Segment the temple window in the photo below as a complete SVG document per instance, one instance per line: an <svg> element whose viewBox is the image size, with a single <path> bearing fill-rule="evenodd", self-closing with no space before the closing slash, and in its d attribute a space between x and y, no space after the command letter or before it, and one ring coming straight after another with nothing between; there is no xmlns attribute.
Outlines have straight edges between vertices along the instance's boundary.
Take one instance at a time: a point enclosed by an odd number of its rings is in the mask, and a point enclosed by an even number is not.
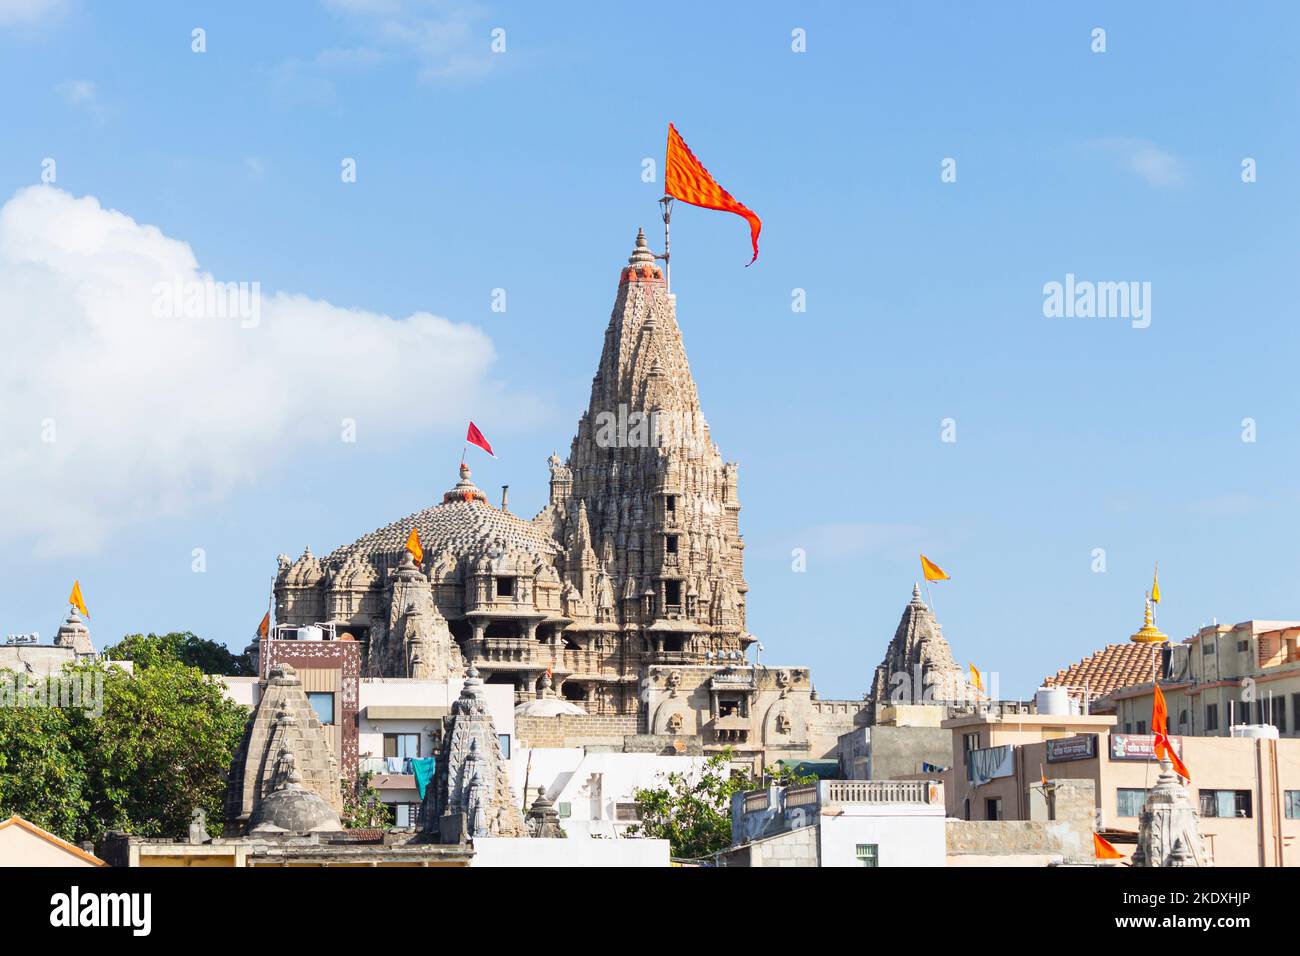
<svg viewBox="0 0 1300 956"><path fill-rule="evenodd" d="M671 607L680 606L681 602L681 581L665 581L665 596L666 604Z"/></svg>
<svg viewBox="0 0 1300 956"><path fill-rule="evenodd" d="M666 536L665 543L666 553L670 555L674 555L678 553L678 536L671 534Z"/></svg>
<svg viewBox="0 0 1300 956"><path fill-rule="evenodd" d="M667 515L672 516L676 514L676 505L677 499L675 495L669 495L665 497L665 511Z"/></svg>
<svg viewBox="0 0 1300 956"><path fill-rule="evenodd" d="M515 592L515 579L511 577L498 577L496 580L496 592L498 597L513 597Z"/></svg>

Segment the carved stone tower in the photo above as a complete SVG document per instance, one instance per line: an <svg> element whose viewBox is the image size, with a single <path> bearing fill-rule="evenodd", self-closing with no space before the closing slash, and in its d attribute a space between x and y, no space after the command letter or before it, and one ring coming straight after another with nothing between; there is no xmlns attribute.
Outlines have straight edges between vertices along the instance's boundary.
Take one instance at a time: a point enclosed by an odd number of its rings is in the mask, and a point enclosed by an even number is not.
<svg viewBox="0 0 1300 956"><path fill-rule="evenodd" d="M580 592L580 606L595 618L590 623L579 618L565 633L581 645L586 631L604 628L643 635L629 651L653 663L705 662L705 653L742 650L752 639L745 631L745 596L748 588L743 575L743 545L738 526L737 464L724 462L709 434L677 324L674 299L641 232L620 281L587 411L583 414L566 463L551 457L551 503L536 519L566 548L560 559L566 581Z"/></svg>
<svg viewBox="0 0 1300 956"><path fill-rule="evenodd" d="M1154 787L1149 792L1139 818L1138 846L1132 857L1132 865L1138 867L1213 867L1213 861L1199 831L1199 814L1179 776L1173 772L1171 762L1164 757L1160 762L1161 769Z"/></svg>
<svg viewBox="0 0 1300 956"><path fill-rule="evenodd" d="M968 692L965 677L954 661L951 651L932 612L921 598L919 586L914 584L913 595L903 614L894 637L888 646L884 659L876 669L870 693L869 719L872 724L878 721L882 710L894 702L910 704L935 703L966 698Z"/></svg>

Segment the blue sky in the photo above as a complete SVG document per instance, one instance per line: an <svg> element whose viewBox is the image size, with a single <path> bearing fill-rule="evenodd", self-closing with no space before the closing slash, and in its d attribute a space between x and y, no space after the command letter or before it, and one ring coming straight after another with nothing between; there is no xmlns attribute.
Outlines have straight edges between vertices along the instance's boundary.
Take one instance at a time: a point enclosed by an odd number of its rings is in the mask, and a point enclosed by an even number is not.
<svg viewBox="0 0 1300 956"><path fill-rule="evenodd" d="M670 119L719 181L765 220L759 261L748 270L746 226L733 216L682 207L673 221L673 280L687 351L722 455L739 462L751 626L768 662L811 665L821 696L861 696L908 599L922 549L954 576L932 592L956 657L1000 674L1004 695L1029 695L1041 677L1137 629L1154 560L1161 561L1162 627L1176 639L1213 620L1300 618L1295 540L1300 432L1295 396L1299 15L1292 4L807 4L533 5L344 0L272 4L125 4L0 0L1 201L11 204L9 244L0 229L0 319L13 352L0 360L0 495L0 606L5 631L55 631L72 578L80 578L100 645L130 632L189 629L241 649L261 616L278 552L326 551L435 500L454 480L467 412L497 445L499 460L471 459L484 489L510 483L512 509L531 516L546 500L546 455L566 450L587 397L621 266L641 224L656 242L658 183L641 182L642 158L661 159ZM56 189L130 216L137 241L179 240L213 276L324 302L331 331L300 354L253 331L233 345L186 342L184 362L132 364L150 348L99 322L113 353L78 347L79 313L45 306L61 287L27 260L28 229L55 229L31 207L45 158L57 160ZM1089 280L1150 282L1152 320L1045 318L1042 286L1070 274ZM445 316L446 349L392 348L408 315ZM58 405L60 460L31 467L44 408ZM77 452L78 418L94 412L99 447ZM358 441L338 441L338 411L357 406ZM62 249L57 275L77 278L81 254ZM102 224L106 213L83 206L57 208ZM807 549L807 572L791 572L791 549ZM357 182L340 182L342 159L356 159ZM81 282L74 300L93 303L99 285ZM101 249L96 282L120 263ZM940 163L955 158L957 182L940 182ZM193 28L206 30L207 53L191 52ZM793 289L806 289L807 312L791 312ZM507 290L506 313L490 310L494 288ZM1106 29L1106 52L1091 52L1093 28ZM1241 182L1245 157L1257 161L1257 182ZM505 29L506 52L490 52L493 29ZM940 441L943 419L955 419L957 441ZM806 30L806 53L791 51L793 29ZM1244 418L1255 419L1257 441L1242 441ZM354 335L350 309L370 316Z"/></svg>

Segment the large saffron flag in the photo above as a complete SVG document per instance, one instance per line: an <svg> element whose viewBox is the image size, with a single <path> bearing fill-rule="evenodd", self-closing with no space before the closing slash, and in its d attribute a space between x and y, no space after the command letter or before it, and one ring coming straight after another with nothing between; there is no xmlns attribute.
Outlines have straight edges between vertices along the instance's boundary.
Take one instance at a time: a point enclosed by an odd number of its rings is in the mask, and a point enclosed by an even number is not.
<svg viewBox="0 0 1300 956"><path fill-rule="evenodd" d="M733 198L710 174L694 155L671 122L669 127L664 181L666 194L680 201L703 208L728 212L741 216L750 224L753 255L750 264L758 258L758 240L762 225L761 220L753 211Z"/></svg>
<svg viewBox="0 0 1300 956"><path fill-rule="evenodd" d="M493 457L496 457L489 442L482 433L471 420L469 424L466 439L467 442L481 448Z"/></svg>
<svg viewBox="0 0 1300 956"><path fill-rule="evenodd" d="M79 584L79 580L75 580L68 600L71 605L77 608L81 615L86 617L90 616L86 607Z"/></svg>
<svg viewBox="0 0 1300 956"><path fill-rule="evenodd" d="M1094 832L1093 836L1095 856L1097 859L1108 860L1114 860L1123 859L1123 854L1118 851L1109 841Z"/></svg>
<svg viewBox="0 0 1300 956"><path fill-rule="evenodd" d="M270 614L268 610L265 614L257 629L257 632L260 637L264 639L268 637L270 622Z"/></svg>
<svg viewBox="0 0 1300 956"><path fill-rule="evenodd" d="M422 564L424 554L422 546L420 542L417 529L413 527L409 535L405 546L406 550L410 552L416 564Z"/></svg>
<svg viewBox="0 0 1300 956"><path fill-rule="evenodd" d="M928 581L949 580L950 576L942 569L921 553L920 558L923 571L924 579Z"/></svg>
<svg viewBox="0 0 1300 956"><path fill-rule="evenodd" d="M981 692L985 691L983 677L980 671L976 668L974 664L968 662L968 666L971 674L971 681L976 688Z"/></svg>
<svg viewBox="0 0 1300 956"><path fill-rule="evenodd" d="M1170 760L1173 767L1180 776L1190 781L1190 773L1181 759L1175 751L1167 734L1167 707L1164 695L1159 685L1155 683L1154 688L1151 727L1153 738L1153 751L1157 757L1163 756Z"/></svg>

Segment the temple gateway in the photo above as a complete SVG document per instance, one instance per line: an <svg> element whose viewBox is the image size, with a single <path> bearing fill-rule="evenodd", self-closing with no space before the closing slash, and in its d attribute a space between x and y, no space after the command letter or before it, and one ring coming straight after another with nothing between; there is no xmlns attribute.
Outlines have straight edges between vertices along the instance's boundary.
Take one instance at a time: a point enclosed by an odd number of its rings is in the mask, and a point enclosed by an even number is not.
<svg viewBox="0 0 1300 956"><path fill-rule="evenodd" d="M724 461L703 414L675 315L675 301L642 232L617 282L618 288L589 400L566 458L549 458L549 502L531 521L511 513L504 493L498 508L489 502L464 464L439 501L318 558L308 549L295 561L281 554L275 588L278 636L329 637L360 642L363 677L458 678L471 664L486 684L509 683L526 714L628 718L632 733L697 737L706 749L728 747L755 760L833 755L837 736L859 723L864 701L818 701L807 668L752 666L745 652L756 640L748 631L737 463ZM414 527L425 552L418 564L404 546ZM538 699L569 705L538 709Z"/></svg>

